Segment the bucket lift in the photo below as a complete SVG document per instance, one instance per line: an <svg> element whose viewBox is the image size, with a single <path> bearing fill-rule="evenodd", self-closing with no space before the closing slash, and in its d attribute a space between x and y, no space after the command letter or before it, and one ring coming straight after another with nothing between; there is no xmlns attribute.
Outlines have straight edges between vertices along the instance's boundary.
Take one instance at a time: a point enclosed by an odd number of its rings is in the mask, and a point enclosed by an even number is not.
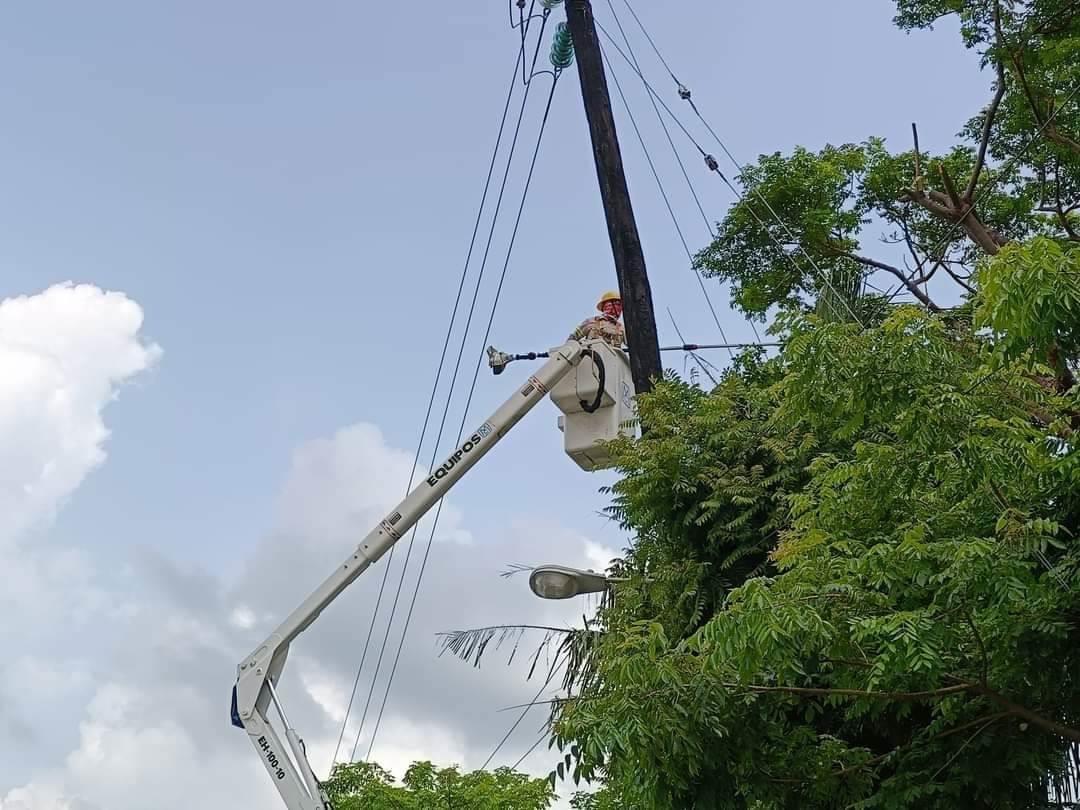
<svg viewBox="0 0 1080 810"><path fill-rule="evenodd" d="M622 436L634 436L636 431L636 402L628 358L623 352L601 342L592 347L592 354L583 358L574 371L563 378L551 391L550 398L563 414L558 417L558 427L563 432L565 452L583 469L591 472L611 466L612 460L604 444ZM597 402L596 409L586 410L586 406Z"/></svg>
<svg viewBox="0 0 1080 810"><path fill-rule="evenodd" d="M621 435L632 436L636 430L634 393L627 356L600 340L570 341L548 352L524 356L533 359L547 357L547 362L412 491L362 540L353 553L238 666L231 711L233 725L246 731L288 810L333 810L307 758L304 742L286 718L277 690L291 643L361 574L417 523L479 460L547 394L563 414L558 420L567 453L583 470L594 471L612 465L603 443ZM498 375L512 359L520 359L489 349L490 366ZM283 737L269 717L272 704L284 731Z"/></svg>

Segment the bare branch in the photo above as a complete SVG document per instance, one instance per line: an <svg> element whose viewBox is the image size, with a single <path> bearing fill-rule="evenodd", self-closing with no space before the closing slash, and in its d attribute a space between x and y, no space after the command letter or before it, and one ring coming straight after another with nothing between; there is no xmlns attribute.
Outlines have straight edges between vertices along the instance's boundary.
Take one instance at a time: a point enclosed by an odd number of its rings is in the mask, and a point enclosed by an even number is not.
<svg viewBox="0 0 1080 810"><path fill-rule="evenodd" d="M865 266L876 268L890 273L902 281L907 289L929 310L933 312L940 312L941 308L921 290L911 277L898 268L889 264L848 252L837 251L836 255L849 259Z"/></svg>
<svg viewBox="0 0 1080 810"><path fill-rule="evenodd" d="M1045 126L1045 134L1048 139L1057 144L1066 147L1080 155L1080 141L1077 141L1067 136L1058 129L1055 124L1050 123Z"/></svg>
<svg viewBox="0 0 1080 810"><path fill-rule="evenodd" d="M985 164L986 155L996 115L1006 90L1006 80L1003 60L999 54L996 61L997 75L997 85L994 96L987 110L984 122L978 151L974 168L963 198L968 205L972 204L981 172ZM1003 38L1001 34L1000 13L1000 2L995 1L994 14L995 25L998 35L999 46L1003 45Z"/></svg>
<svg viewBox="0 0 1080 810"><path fill-rule="evenodd" d="M943 163L938 164L939 173L946 188L950 202L956 210L956 215L962 215L968 207L960 197L954 182L951 176Z"/></svg>
<svg viewBox="0 0 1080 810"><path fill-rule="evenodd" d="M969 284L958 274L951 269L948 265L948 263L942 261L938 264L943 267L951 278L958 284L973 295L975 291L974 287ZM966 278L970 278L969 274Z"/></svg>
<svg viewBox="0 0 1080 810"><path fill-rule="evenodd" d="M913 135L914 147L915 175L913 183L913 187L921 191L923 187L923 181L921 171L921 160L917 124L913 121L911 125Z"/></svg>
<svg viewBox="0 0 1080 810"><path fill-rule="evenodd" d="M913 202L934 214L960 226L971 240L988 255L996 255L1004 241L997 233L987 228L983 222L975 215L973 206L956 207L952 195L959 201L959 196L947 173L942 167L942 176L951 186L951 195L933 190L922 192L915 189L908 189L902 199Z"/></svg>

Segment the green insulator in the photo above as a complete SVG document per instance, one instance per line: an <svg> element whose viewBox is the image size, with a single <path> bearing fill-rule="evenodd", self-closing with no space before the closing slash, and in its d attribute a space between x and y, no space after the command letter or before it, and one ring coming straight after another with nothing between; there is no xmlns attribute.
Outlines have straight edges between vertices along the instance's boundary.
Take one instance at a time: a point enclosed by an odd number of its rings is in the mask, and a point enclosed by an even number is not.
<svg viewBox="0 0 1080 810"><path fill-rule="evenodd" d="M540 0L542 6L550 11L562 4L563 0Z"/></svg>
<svg viewBox="0 0 1080 810"><path fill-rule="evenodd" d="M567 68L573 63L574 53L572 38L565 22L559 22L554 35L550 53L551 64L558 70L563 70Z"/></svg>

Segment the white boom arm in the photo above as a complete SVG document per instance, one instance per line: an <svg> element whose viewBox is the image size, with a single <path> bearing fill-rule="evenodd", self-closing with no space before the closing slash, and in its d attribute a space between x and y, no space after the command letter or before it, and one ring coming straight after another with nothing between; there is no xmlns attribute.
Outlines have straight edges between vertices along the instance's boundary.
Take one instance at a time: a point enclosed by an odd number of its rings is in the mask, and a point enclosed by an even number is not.
<svg viewBox="0 0 1080 810"><path fill-rule="evenodd" d="M330 804L307 759L303 741L286 719L276 692L291 642L304 631L341 592L386 552L442 498L452 486L552 389L591 349L573 339L550 353L550 359L461 445L370 532L347 559L251 654L240 663L232 700L232 723L246 731L289 810L331 810ZM266 714L272 702L281 720L289 753Z"/></svg>

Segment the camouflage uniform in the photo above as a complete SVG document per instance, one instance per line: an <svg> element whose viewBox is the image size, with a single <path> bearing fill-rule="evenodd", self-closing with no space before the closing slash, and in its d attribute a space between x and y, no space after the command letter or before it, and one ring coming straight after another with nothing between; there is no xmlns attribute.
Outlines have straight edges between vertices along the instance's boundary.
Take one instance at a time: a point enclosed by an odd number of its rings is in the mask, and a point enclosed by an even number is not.
<svg viewBox="0 0 1080 810"><path fill-rule="evenodd" d="M581 340L601 339L616 349L622 349L625 341L625 331L623 325L617 320L605 315L599 315L585 320L582 324L578 326L570 336L570 339Z"/></svg>

